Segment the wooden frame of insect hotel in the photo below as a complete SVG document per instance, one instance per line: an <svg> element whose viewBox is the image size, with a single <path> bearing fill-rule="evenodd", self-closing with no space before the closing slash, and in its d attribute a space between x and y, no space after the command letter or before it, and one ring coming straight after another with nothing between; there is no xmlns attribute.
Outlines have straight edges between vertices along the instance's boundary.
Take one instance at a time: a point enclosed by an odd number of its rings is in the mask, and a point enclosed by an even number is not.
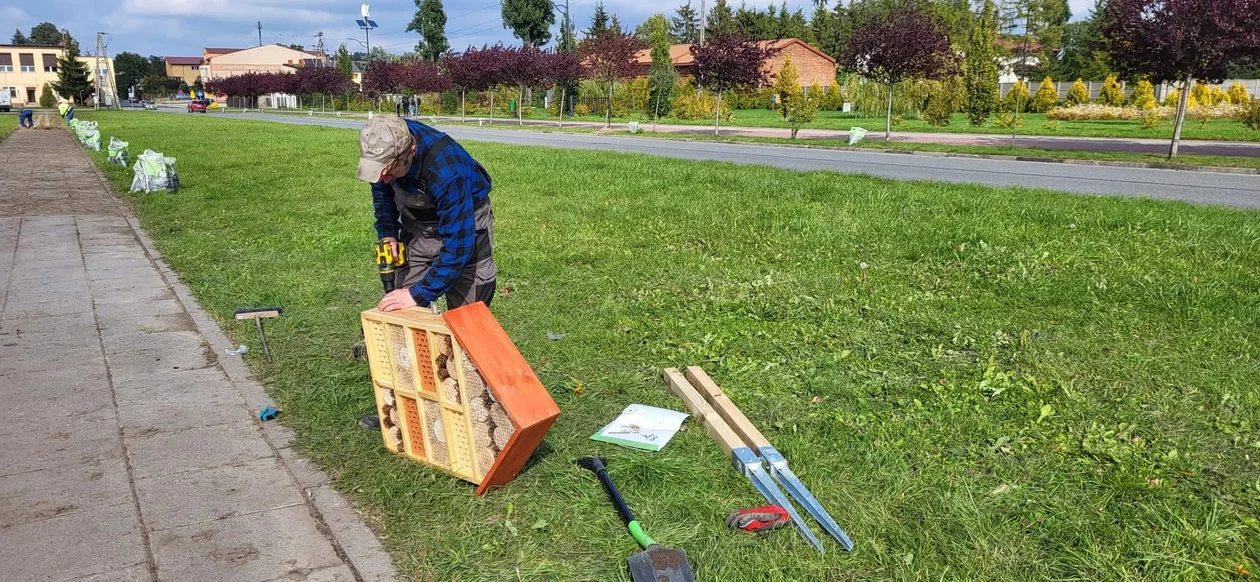
<svg viewBox="0 0 1260 582"><path fill-rule="evenodd" d="M385 313L374 309L363 312L361 317L383 440L387 450L436 467L477 485L476 495L513 480L559 415L559 408L484 303L475 303L440 314L417 308Z"/></svg>

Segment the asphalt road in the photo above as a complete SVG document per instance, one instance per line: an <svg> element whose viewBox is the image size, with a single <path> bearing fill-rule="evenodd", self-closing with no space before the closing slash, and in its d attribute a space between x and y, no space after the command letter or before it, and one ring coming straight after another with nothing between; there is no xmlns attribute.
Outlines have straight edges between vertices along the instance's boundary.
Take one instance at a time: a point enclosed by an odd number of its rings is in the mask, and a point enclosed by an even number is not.
<svg viewBox="0 0 1260 582"><path fill-rule="evenodd" d="M441 126L456 140L561 148L627 152L686 159L770 166L801 171L824 170L905 180L929 180L945 182L1039 188L1083 194L1140 197L1242 208L1260 208L1260 179L1258 175L1030 162L811 149L783 146L683 141L640 137L487 129L461 126ZM235 117L295 124L358 128L364 122L360 119L337 119L281 115L229 114Z"/></svg>

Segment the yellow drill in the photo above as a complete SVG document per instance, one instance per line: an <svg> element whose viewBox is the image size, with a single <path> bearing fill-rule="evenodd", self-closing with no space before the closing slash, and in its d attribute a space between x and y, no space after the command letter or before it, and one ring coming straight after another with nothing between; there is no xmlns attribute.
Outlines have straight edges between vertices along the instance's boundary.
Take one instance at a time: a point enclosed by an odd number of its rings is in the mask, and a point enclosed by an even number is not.
<svg viewBox="0 0 1260 582"><path fill-rule="evenodd" d="M387 293L395 290L395 273L398 268L405 265L405 248L404 243L400 241L396 243L397 255L388 241L379 241L375 247L376 262L384 289Z"/></svg>

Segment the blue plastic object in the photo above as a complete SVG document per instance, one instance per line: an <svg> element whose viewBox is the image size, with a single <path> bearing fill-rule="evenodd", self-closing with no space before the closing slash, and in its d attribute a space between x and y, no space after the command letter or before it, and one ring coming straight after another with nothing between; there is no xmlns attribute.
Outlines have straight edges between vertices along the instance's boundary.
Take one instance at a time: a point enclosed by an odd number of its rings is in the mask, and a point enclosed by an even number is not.
<svg viewBox="0 0 1260 582"><path fill-rule="evenodd" d="M268 406L258 412L258 417L260 421L269 421L274 419L278 416L278 411L272 406Z"/></svg>

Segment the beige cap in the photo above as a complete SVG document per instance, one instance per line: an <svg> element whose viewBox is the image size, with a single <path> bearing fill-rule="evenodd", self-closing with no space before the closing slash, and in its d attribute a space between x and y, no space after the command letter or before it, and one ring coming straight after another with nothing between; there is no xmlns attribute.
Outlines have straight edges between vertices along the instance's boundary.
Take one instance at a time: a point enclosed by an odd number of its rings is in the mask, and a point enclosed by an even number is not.
<svg viewBox="0 0 1260 582"><path fill-rule="evenodd" d="M358 166L357 177L362 180L370 182L377 182L385 168L410 152L414 140L405 122L399 117L381 115L369 119L361 130L359 139L361 155Z"/></svg>

